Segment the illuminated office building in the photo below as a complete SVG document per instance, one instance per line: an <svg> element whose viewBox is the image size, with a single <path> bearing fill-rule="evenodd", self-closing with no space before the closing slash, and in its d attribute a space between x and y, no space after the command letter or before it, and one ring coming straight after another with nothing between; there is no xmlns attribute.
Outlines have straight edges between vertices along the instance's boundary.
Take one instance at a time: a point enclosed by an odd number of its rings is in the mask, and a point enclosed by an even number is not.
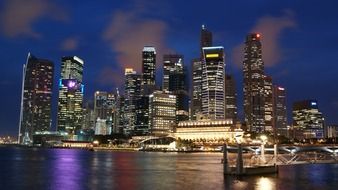
<svg viewBox="0 0 338 190"><path fill-rule="evenodd" d="M154 47L152 46L146 46L143 48L142 55L142 85L146 85L155 86L156 70L156 51Z"/></svg>
<svg viewBox="0 0 338 190"><path fill-rule="evenodd" d="M296 102L293 105L293 113L292 111L293 119L293 126L295 130L295 138L300 139L320 138L324 138L324 119L322 114L319 110L318 106L318 102L315 100L306 100L302 101Z"/></svg>
<svg viewBox="0 0 338 190"><path fill-rule="evenodd" d="M84 64L83 60L76 56L69 56L67 57L62 57L61 74L61 78L59 81L59 90L58 113L58 118L57 127L58 131L62 131L66 132L70 135L74 135L77 130L81 129L82 119L82 114L84 86L82 81L83 71L83 64Z"/></svg>
<svg viewBox="0 0 338 190"><path fill-rule="evenodd" d="M52 94L53 82L54 66L52 62L48 60L44 59L40 59L35 57L29 53L27 57L26 64L23 65L23 73L22 86L21 103L20 116L19 131L18 140L20 144L30 144L33 139L33 134L36 132L46 131L50 130L51 126L51 114Z"/></svg>
<svg viewBox="0 0 338 190"><path fill-rule="evenodd" d="M264 95L265 93L264 105L265 113L264 111L265 122L265 126L264 130L270 132L274 132L274 127L273 120L274 122L273 114L274 116L273 103L273 92L272 77L268 76L265 76L264 79Z"/></svg>
<svg viewBox="0 0 338 190"><path fill-rule="evenodd" d="M244 98L244 110L245 122L249 130L253 132L260 132L264 131L265 123L265 109L264 96L265 98L264 89L264 64L262 58L262 51L261 38L260 34L254 33L248 35L246 39L244 52L243 71L243 78L244 86L243 84Z"/></svg>
<svg viewBox="0 0 338 190"><path fill-rule="evenodd" d="M125 113L126 123L125 130L127 133L131 133L135 129L136 121L136 105L138 100L139 100L141 93L141 75L137 74L138 73L131 68L126 68L125 71Z"/></svg>
<svg viewBox="0 0 338 190"><path fill-rule="evenodd" d="M168 55L164 55L163 58L164 65L163 72L163 91L169 91L173 94L176 95L176 120L177 122L187 120L189 119L189 110L188 106L189 102L189 97L187 89L186 73L187 73L185 68L183 64L183 57L182 55L174 54L170 54Z"/></svg>
<svg viewBox="0 0 338 190"><path fill-rule="evenodd" d="M203 50L202 76L202 113L206 118L211 119L224 119L225 104L224 97L225 99L224 86L224 82L225 62L224 64L225 57L224 52L224 48L220 46L216 47L204 47Z"/></svg>
<svg viewBox="0 0 338 190"><path fill-rule="evenodd" d="M198 115L202 115L202 72L203 52L203 47L211 47L212 45L212 35L211 31L207 30L206 26L202 24L200 35L200 58L194 59L192 61L192 87L190 111L190 116L191 120L196 120Z"/></svg>
<svg viewBox="0 0 338 190"><path fill-rule="evenodd" d="M162 91L155 91L154 93L149 96L149 112L150 130L152 134L166 134L172 129L175 124L176 120L176 96Z"/></svg>
<svg viewBox="0 0 338 190"><path fill-rule="evenodd" d="M233 75L225 75L225 86L224 90L225 96L225 119L227 120L231 119L233 123L236 123L237 119L237 101L236 84Z"/></svg>
<svg viewBox="0 0 338 190"><path fill-rule="evenodd" d="M273 102L274 110L273 108L274 117L273 115L274 124L273 128L276 130L277 134L283 135L283 136L287 137L289 136L287 126L287 118L286 99L286 89L280 86L274 86L273 89Z"/></svg>

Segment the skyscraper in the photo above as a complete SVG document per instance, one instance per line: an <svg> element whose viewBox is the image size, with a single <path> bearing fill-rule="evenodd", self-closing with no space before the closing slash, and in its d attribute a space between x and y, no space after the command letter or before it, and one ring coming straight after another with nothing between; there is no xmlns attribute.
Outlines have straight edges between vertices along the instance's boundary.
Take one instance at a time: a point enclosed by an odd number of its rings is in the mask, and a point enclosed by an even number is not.
<svg viewBox="0 0 338 190"><path fill-rule="evenodd" d="M148 85L155 86L156 70L156 52L154 47L152 46L146 46L143 48L142 55L142 85Z"/></svg>
<svg viewBox="0 0 338 190"><path fill-rule="evenodd" d="M97 126L98 126L106 129L100 129L106 132L104 133L109 135L112 130L113 116L113 107L115 102L115 98L113 94L103 91L96 91L94 95L94 105L95 123L96 128ZM96 129L94 130L97 131ZM98 134L97 132L95 133Z"/></svg>
<svg viewBox="0 0 338 190"><path fill-rule="evenodd" d="M183 55L175 54L167 54L163 55L163 77L162 86L162 90L167 91L169 91L169 81L170 75L172 75L178 73L183 73Z"/></svg>
<svg viewBox="0 0 338 190"><path fill-rule="evenodd" d="M203 50L202 76L202 114L206 117L210 119L224 119L224 108L225 110L224 100L225 96L224 92L224 88L225 64L224 60L225 60L224 48L220 46L216 47L204 47Z"/></svg>
<svg viewBox="0 0 338 190"><path fill-rule="evenodd" d="M200 42L201 59L203 59L203 47L211 47L212 45L212 33L208 30L207 29L205 25L202 25L201 29Z"/></svg>
<svg viewBox="0 0 338 190"><path fill-rule="evenodd" d="M177 122L187 120L189 119L189 97L187 89L186 73L186 69L184 66L183 55L173 54L169 54L171 55L164 55L163 58L164 65L163 76L163 90L165 91L169 91L173 94L176 95L176 120Z"/></svg>
<svg viewBox="0 0 338 190"><path fill-rule="evenodd" d="M132 132L135 128L136 122L136 105L141 95L141 75L137 74L132 68L126 68L125 71L125 113L126 123L126 129L125 129L128 133Z"/></svg>
<svg viewBox="0 0 338 190"><path fill-rule="evenodd" d="M226 75L225 78L225 86L224 90L225 96L225 119L231 119L233 123L236 123L237 119L237 101L236 84L233 75Z"/></svg>
<svg viewBox="0 0 338 190"><path fill-rule="evenodd" d="M257 132L263 132L265 124L265 119L264 115L265 111L264 94L264 64L262 58L262 46L260 41L261 37L260 34L253 33L248 35L246 39L244 53L243 70L244 86L243 84L244 98L244 108L245 122L250 131Z"/></svg>
<svg viewBox="0 0 338 190"><path fill-rule="evenodd" d="M192 63L192 89L191 97L192 97L191 101L190 110L191 110L190 117L192 120L196 120L196 115L200 115L202 114L201 109L202 111L202 63L204 58L203 57L203 47L211 47L212 45L212 33L204 26L206 25L202 25L201 29L200 38L200 58L193 59L191 63Z"/></svg>
<svg viewBox="0 0 338 190"><path fill-rule="evenodd" d="M273 129L274 124L273 123L274 119L273 117L274 113L273 106L273 92L272 77L268 76L265 76L264 79L264 95L265 93L264 105L265 113L264 111L265 123L265 127L264 129L265 131L274 132L274 127Z"/></svg>
<svg viewBox="0 0 338 190"><path fill-rule="evenodd" d="M166 92L160 91L156 91L150 95L149 98L149 113L150 127L151 133L156 134L167 134L175 122L176 120L176 96Z"/></svg>
<svg viewBox="0 0 338 190"><path fill-rule="evenodd" d="M62 57L61 74L61 78L59 81L59 91L58 114L58 130L68 132L68 134L73 135L75 134L77 130L81 129L82 117L82 112L83 94L84 86L82 82L83 70L83 66L84 62L79 57L75 56L70 56L66 57Z"/></svg>
<svg viewBox="0 0 338 190"><path fill-rule="evenodd" d="M36 58L32 54L28 53L26 64L23 65L22 93L21 102L20 118L19 129L18 142L21 144L28 144L32 142L32 137L35 132L42 131L46 131L50 130L51 126L51 114L52 94L54 67L53 63L49 60Z"/></svg>
<svg viewBox="0 0 338 190"><path fill-rule="evenodd" d="M294 103L293 106L293 113L292 111L293 119L293 126L295 130L295 137L298 139L322 138L324 138L324 119L322 114L319 110L318 106L318 102L315 100L302 100L304 101L299 101Z"/></svg>
<svg viewBox="0 0 338 190"><path fill-rule="evenodd" d="M286 137L290 136L288 135L287 124L287 119L286 100L286 89L280 86L274 86L273 89L273 102L274 112L273 110L274 115L273 117L274 123L273 127L276 133L284 136Z"/></svg>
<svg viewBox="0 0 338 190"><path fill-rule="evenodd" d="M202 104L202 63L201 59L193 59L192 62L192 82L191 108L190 107L191 111L190 116L191 120L196 120L196 116L199 114L201 114Z"/></svg>

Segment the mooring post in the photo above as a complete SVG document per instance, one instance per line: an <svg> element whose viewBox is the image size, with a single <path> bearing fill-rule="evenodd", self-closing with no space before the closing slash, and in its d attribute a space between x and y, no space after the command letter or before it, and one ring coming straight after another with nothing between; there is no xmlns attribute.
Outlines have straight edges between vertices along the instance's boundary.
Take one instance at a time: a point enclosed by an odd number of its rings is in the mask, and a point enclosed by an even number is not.
<svg viewBox="0 0 338 190"><path fill-rule="evenodd" d="M229 172L228 161L228 157L227 144L224 144L223 147L223 168L224 174L228 174Z"/></svg>
<svg viewBox="0 0 338 190"><path fill-rule="evenodd" d="M240 142L238 145L238 152L237 161L236 165L237 175L242 175L243 173L243 158L242 154L243 154L242 148L242 144Z"/></svg>

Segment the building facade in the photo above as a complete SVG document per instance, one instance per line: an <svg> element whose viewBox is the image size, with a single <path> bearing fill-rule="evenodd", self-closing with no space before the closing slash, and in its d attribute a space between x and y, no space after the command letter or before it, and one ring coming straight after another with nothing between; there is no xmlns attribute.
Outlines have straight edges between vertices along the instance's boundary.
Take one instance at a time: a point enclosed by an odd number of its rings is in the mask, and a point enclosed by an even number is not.
<svg viewBox="0 0 338 190"><path fill-rule="evenodd" d="M237 101L236 84L233 75L226 75L225 78L225 86L224 90L225 96L225 119L227 120L231 119L233 123L236 123L237 119Z"/></svg>
<svg viewBox="0 0 338 190"><path fill-rule="evenodd" d="M274 120L273 115L274 117L273 100L273 90L272 77L268 76L265 76L264 79L264 96L265 94L264 101L264 110L265 126L264 131L270 132L273 133L274 131Z"/></svg>
<svg viewBox="0 0 338 190"><path fill-rule="evenodd" d="M23 71L21 104L19 129L18 142L21 144L28 144L32 143L33 138L32 138L35 132L47 131L51 129L51 113L52 95L53 81L54 69L54 65L51 61L44 59L40 59L35 57L29 53L27 57L27 61L23 66Z"/></svg>
<svg viewBox="0 0 338 190"><path fill-rule="evenodd" d="M172 129L175 124L176 120L176 96L166 92L160 91L155 91L154 93L149 96L149 113L150 129L152 134L166 134Z"/></svg>
<svg viewBox="0 0 338 190"><path fill-rule="evenodd" d="M77 130L81 129L82 123L82 115L83 99L84 87L82 79L83 75L83 69L84 61L76 56L69 56L67 57L62 57L61 72L61 77L59 81L59 88L58 111L58 116L57 127L58 131L62 131L66 132L70 135L75 135Z"/></svg>
<svg viewBox="0 0 338 190"><path fill-rule="evenodd" d="M284 135L282 136L288 137L289 136L288 132L287 123L287 118L286 99L286 89L280 86L274 86L273 89L273 98L274 114L273 118L274 122L274 129L276 130L277 134Z"/></svg>
<svg viewBox="0 0 338 190"><path fill-rule="evenodd" d="M224 98L225 98L224 89L225 64L224 62L225 58L224 52L224 48L220 46L216 47L204 47L203 50L202 76L202 113L206 118L211 119L224 119L225 103Z"/></svg>
<svg viewBox="0 0 338 190"><path fill-rule="evenodd" d="M295 132L295 138L298 139L324 138L324 119L322 114L319 110L318 106L318 102L315 100L305 100L303 101L295 102L293 105L293 113L292 111L293 119L293 125Z"/></svg>
<svg viewBox="0 0 338 190"><path fill-rule="evenodd" d="M131 133L135 130L136 122L136 105L141 95L141 75L137 74L138 73L131 68L126 68L125 71L125 112L126 124L125 129L127 133Z"/></svg>
<svg viewBox="0 0 338 190"><path fill-rule="evenodd" d="M253 132L260 132L264 131L265 123L265 117L264 86L264 63L262 57L262 51L261 38L260 34L253 33L255 34L249 34L246 39L244 52L243 71L243 77L244 109L245 123L249 130Z"/></svg>
<svg viewBox="0 0 338 190"><path fill-rule="evenodd" d="M156 52L155 47L151 46L146 46L143 48L142 55L142 85L146 85L155 86L156 72Z"/></svg>

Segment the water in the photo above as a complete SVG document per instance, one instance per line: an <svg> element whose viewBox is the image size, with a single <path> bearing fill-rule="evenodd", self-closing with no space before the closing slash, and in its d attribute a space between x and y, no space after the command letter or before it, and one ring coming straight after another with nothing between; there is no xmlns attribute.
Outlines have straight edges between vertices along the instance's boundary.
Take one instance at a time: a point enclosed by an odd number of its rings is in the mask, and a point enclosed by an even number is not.
<svg viewBox="0 0 338 190"><path fill-rule="evenodd" d="M21 189L61 189L72 190L95 189L119 189L123 190L136 189L160 189L181 189L185 190L196 189L206 190L211 189L290 189L299 189L303 190L310 189L338 189L338 165L331 164L303 165L286 166L281 168L278 175L259 176L238 178L234 177L224 177L221 162L222 153L165 153L143 152L111 152L101 151L93 152L85 150L67 149L48 149L8 147L0 147L0 189L8 189L12 190Z"/></svg>

